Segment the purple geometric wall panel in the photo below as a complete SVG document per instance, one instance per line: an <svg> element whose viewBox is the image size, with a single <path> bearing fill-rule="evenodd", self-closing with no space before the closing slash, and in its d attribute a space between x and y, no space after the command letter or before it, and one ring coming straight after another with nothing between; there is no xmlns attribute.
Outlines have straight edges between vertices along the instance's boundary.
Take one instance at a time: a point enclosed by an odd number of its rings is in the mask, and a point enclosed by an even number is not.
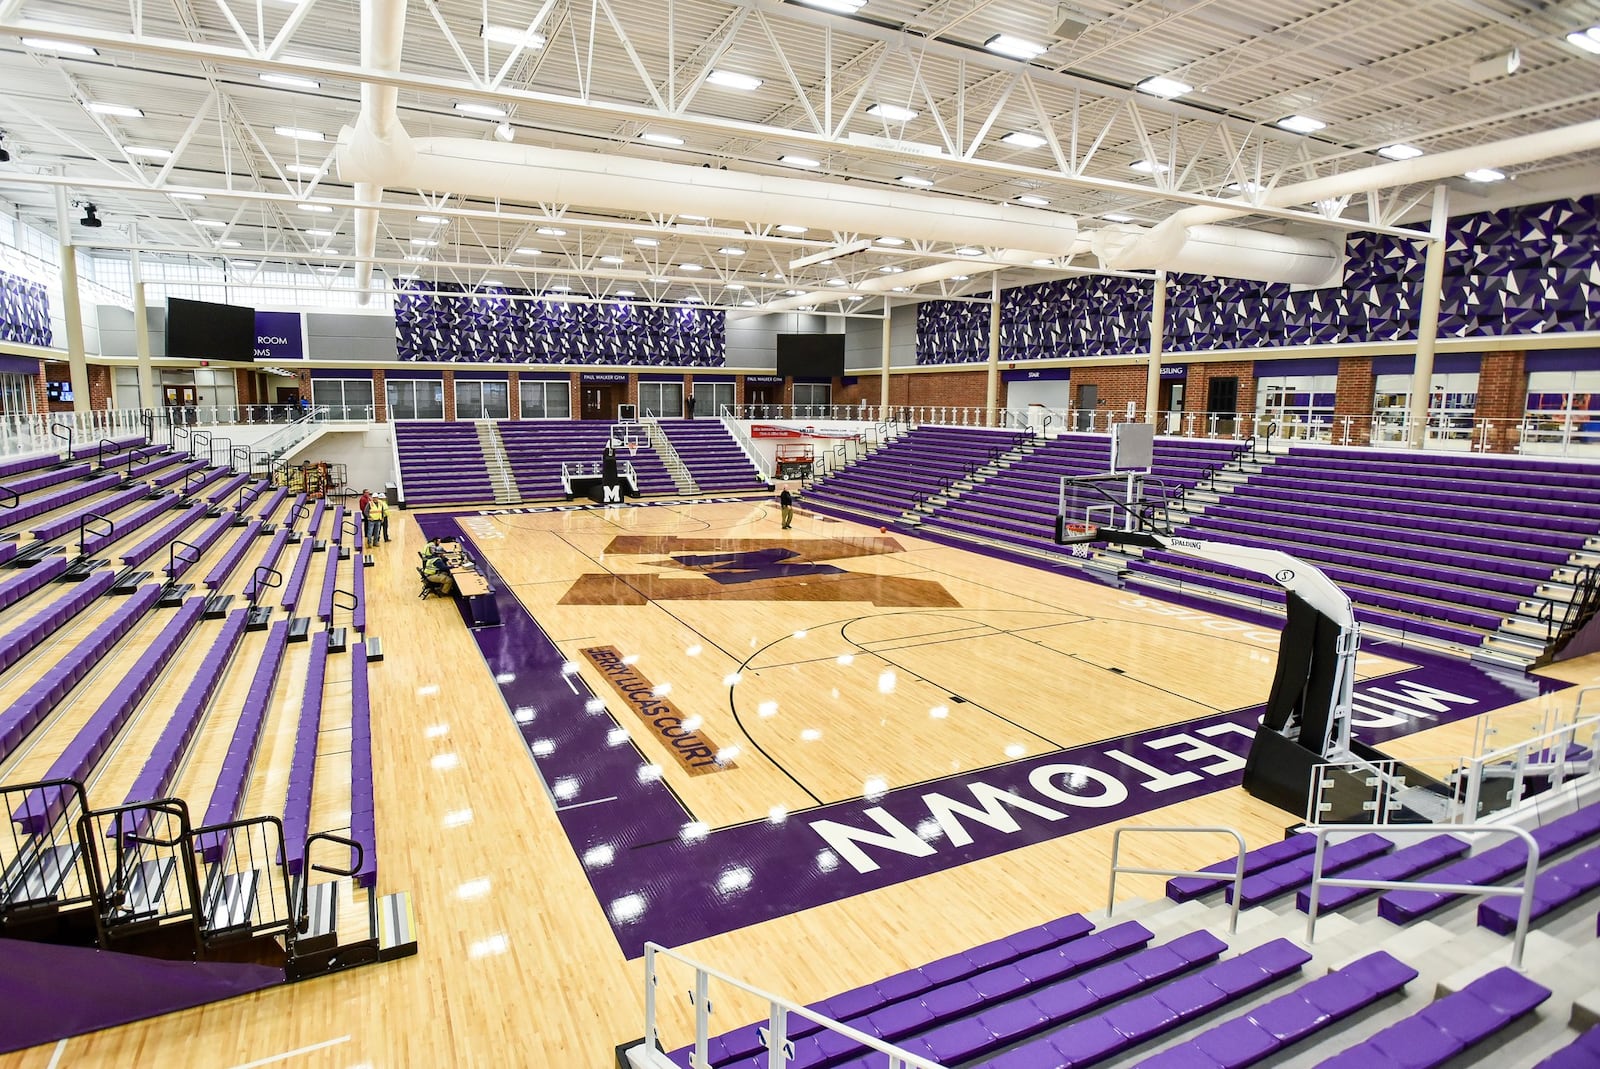
<svg viewBox="0 0 1600 1069"><path fill-rule="evenodd" d="M726 358L724 313L711 309L658 307L625 301L594 303L508 299L529 296L530 291L497 287L470 293L463 287L442 283L425 288L456 293L460 296L414 292L424 286L411 282L396 295L396 335L400 360L462 362L482 361L575 364L722 366Z"/></svg>
<svg viewBox="0 0 1600 1069"><path fill-rule="evenodd" d="M48 296L44 284L0 272L0 341L28 344L49 347L52 339Z"/></svg>
<svg viewBox="0 0 1600 1069"><path fill-rule="evenodd" d="M1439 330L1440 337L1487 337L1600 329L1600 197L1585 197L1452 218L1447 235ZM1164 347L1171 353L1369 341L1402 341L1416 338L1424 251L1418 242L1357 231L1346 236L1346 275L1342 286L1293 293L1288 285L1182 274L1169 275ZM1001 360L1132 354L1149 349L1150 283L1109 276L1083 276L1005 291L1001 304ZM989 309L982 304L933 301L919 305L917 360L922 365L986 360Z"/></svg>

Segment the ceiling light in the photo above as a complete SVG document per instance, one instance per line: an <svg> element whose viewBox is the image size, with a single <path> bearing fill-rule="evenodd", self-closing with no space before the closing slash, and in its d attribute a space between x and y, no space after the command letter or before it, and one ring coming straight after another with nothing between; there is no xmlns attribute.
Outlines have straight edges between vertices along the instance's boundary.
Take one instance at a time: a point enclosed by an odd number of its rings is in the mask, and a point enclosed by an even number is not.
<svg viewBox="0 0 1600 1069"><path fill-rule="evenodd" d="M1033 266L1046 267L1050 267L1055 265L1055 261L1050 258L1040 258L1032 261Z"/></svg>
<svg viewBox="0 0 1600 1069"><path fill-rule="evenodd" d="M798 0L803 4L820 9L843 14L856 14L865 4L867 0Z"/></svg>
<svg viewBox="0 0 1600 1069"><path fill-rule="evenodd" d="M281 136L295 140L317 142L326 141L323 132L313 130L280 126L274 128L274 132Z"/></svg>
<svg viewBox="0 0 1600 1069"><path fill-rule="evenodd" d="M803 234L808 232L809 227L793 224L781 224L775 228L780 232L790 234Z"/></svg>
<svg viewBox="0 0 1600 1069"><path fill-rule="evenodd" d="M842 287L848 284L847 280L841 277L836 277L826 280L826 284L830 286Z"/></svg>
<svg viewBox="0 0 1600 1069"><path fill-rule="evenodd" d="M622 298L632 298L636 296L635 291L628 289L617 290L615 296Z"/></svg>
<svg viewBox="0 0 1600 1069"><path fill-rule="evenodd" d="M314 90L320 89L320 83L315 80L301 76L278 73L263 73L259 75L259 80L265 83L291 88Z"/></svg>
<svg viewBox="0 0 1600 1069"><path fill-rule="evenodd" d="M951 277L950 281L965 281L970 280L970 275L957 275Z"/></svg>
<svg viewBox="0 0 1600 1069"><path fill-rule="evenodd" d="M565 236L567 232L563 229L551 227L540 227L536 229L536 233L543 236L557 236L555 237Z"/></svg>
<svg viewBox="0 0 1600 1069"><path fill-rule="evenodd" d="M324 214L332 213L333 208L329 206L309 203L302 203L298 205L299 210L315 213Z"/></svg>
<svg viewBox="0 0 1600 1069"><path fill-rule="evenodd" d="M193 221L195 225L210 228L225 228L229 225L226 221L211 219L197 219Z"/></svg>
<svg viewBox="0 0 1600 1069"><path fill-rule="evenodd" d="M404 260L408 262L424 263L428 262L429 258L423 255L405 255Z"/></svg>
<svg viewBox="0 0 1600 1069"><path fill-rule="evenodd" d="M1101 218L1107 221L1115 223L1132 223L1133 217L1123 213L1109 212L1101 214Z"/></svg>
<svg viewBox="0 0 1600 1069"><path fill-rule="evenodd" d="M740 302L741 307L755 307L758 303L752 299L747 299Z"/></svg>
<svg viewBox="0 0 1600 1069"><path fill-rule="evenodd" d="M1037 149L1048 144L1047 139L1036 134L1019 131L1013 131L1003 136L999 139L1002 143L1026 149Z"/></svg>
<svg viewBox="0 0 1600 1069"><path fill-rule="evenodd" d="M448 220L444 217L435 215L418 215L415 221L427 225L439 225L447 223Z"/></svg>
<svg viewBox="0 0 1600 1069"><path fill-rule="evenodd" d="M677 268L682 271L697 272L703 269L701 265L693 263L682 263L677 265Z"/></svg>
<svg viewBox="0 0 1600 1069"><path fill-rule="evenodd" d="M86 105L88 111L96 114L128 118L144 118L144 112L139 108L123 105L98 102L91 102Z"/></svg>
<svg viewBox="0 0 1600 1069"><path fill-rule="evenodd" d="M906 245L906 240L902 238L890 236L884 236L876 239L877 244L893 247L899 247Z"/></svg>
<svg viewBox="0 0 1600 1069"><path fill-rule="evenodd" d="M515 254L519 256L534 257L544 255L543 251L537 248L529 247L519 247L514 250Z"/></svg>
<svg viewBox="0 0 1600 1069"><path fill-rule="evenodd" d="M1051 202L1047 199L1036 195L1028 194L1023 194L1016 198L1017 202L1024 205L1034 207L1047 207Z"/></svg>
<svg viewBox="0 0 1600 1069"><path fill-rule="evenodd" d="M672 135L647 131L640 134L640 139L655 144L673 146L680 146L684 144L684 139Z"/></svg>
<svg viewBox="0 0 1600 1069"><path fill-rule="evenodd" d="M697 295L691 294L682 298L682 301L686 303L703 303L704 299Z"/></svg>
<svg viewBox="0 0 1600 1069"><path fill-rule="evenodd" d="M1600 54L1600 26L1595 26L1583 31L1575 31L1566 35L1567 42L1580 49L1593 54Z"/></svg>
<svg viewBox="0 0 1600 1069"><path fill-rule="evenodd" d="M426 238L411 238L410 245L418 247L436 247L440 244L438 240Z"/></svg>
<svg viewBox="0 0 1600 1069"><path fill-rule="evenodd" d="M889 122L908 122L916 118L919 113L915 110L892 104L877 103L870 106L866 109L866 114L878 117Z"/></svg>
<svg viewBox="0 0 1600 1069"><path fill-rule="evenodd" d="M522 47L532 49L541 49L546 43L546 38L541 34L525 29L520 29L502 25L488 24L480 24L480 36L486 41L511 47Z"/></svg>
<svg viewBox="0 0 1600 1069"><path fill-rule="evenodd" d="M634 238L632 244L642 247L658 247L660 242L656 239L646 237Z"/></svg>
<svg viewBox="0 0 1600 1069"><path fill-rule="evenodd" d="M975 257L983 254L983 250L975 247L967 246L955 250L957 255L965 257Z"/></svg>
<svg viewBox="0 0 1600 1069"><path fill-rule="evenodd" d="M878 269L880 273L890 274L897 273L901 273L905 270L903 267L892 265L884 265Z"/></svg>
<svg viewBox="0 0 1600 1069"><path fill-rule="evenodd" d="M779 162L787 165L805 168L813 168L820 167L820 161L807 157L789 154L784 154L779 157Z"/></svg>
<svg viewBox="0 0 1600 1069"><path fill-rule="evenodd" d="M892 287L892 292L901 293L909 292L911 288L903 286Z"/></svg>
<svg viewBox="0 0 1600 1069"><path fill-rule="evenodd" d="M933 180L921 176L911 175L903 175L896 180L903 184L914 187L923 188L932 187L934 184Z"/></svg>
<svg viewBox="0 0 1600 1069"><path fill-rule="evenodd" d="M706 82L722 87L742 91L754 91L762 85L762 79L739 73L717 69L711 72L706 78Z"/></svg>
<svg viewBox="0 0 1600 1069"><path fill-rule="evenodd" d="M237 248L242 247L242 243L235 240L220 240L215 243L218 248Z"/></svg>
<svg viewBox="0 0 1600 1069"><path fill-rule="evenodd" d="M599 262L614 265L621 264L626 262L623 257L614 255L599 256Z"/></svg>
<svg viewBox="0 0 1600 1069"><path fill-rule="evenodd" d="M1467 68L1467 79L1473 83L1482 83L1514 74L1521 66L1520 48L1513 47L1508 50L1485 57Z"/></svg>
<svg viewBox="0 0 1600 1069"><path fill-rule="evenodd" d="M709 221L709 217L704 215L685 213L681 213L677 215L677 219L682 221L699 222L705 222Z"/></svg>
<svg viewBox="0 0 1600 1069"><path fill-rule="evenodd" d="M650 276L647 280L653 283L661 284L671 282L670 278L662 276Z"/></svg>
<svg viewBox="0 0 1600 1069"><path fill-rule="evenodd" d="M729 283L724 287L728 290L737 292L745 290L745 285L734 283Z"/></svg>
<svg viewBox="0 0 1600 1069"><path fill-rule="evenodd" d="M1309 134L1325 128L1326 123L1311 117L1297 114L1282 117L1274 124L1283 129L1300 134Z"/></svg>
<svg viewBox="0 0 1600 1069"><path fill-rule="evenodd" d="M91 57L99 55L97 50L89 46L79 44L39 38L24 37L21 43L26 47L41 51L47 51L65 55L87 56Z"/></svg>
<svg viewBox="0 0 1600 1069"><path fill-rule="evenodd" d="M508 122L499 122L494 129L494 136L499 140L506 143L514 141L516 136L514 128Z"/></svg>
<svg viewBox="0 0 1600 1069"><path fill-rule="evenodd" d="M321 266L316 269L319 273L330 274L335 274L340 272L342 268L338 266Z"/></svg>
<svg viewBox="0 0 1600 1069"><path fill-rule="evenodd" d="M475 117L495 119L504 119L507 115L505 109L493 105L471 102L458 102L453 105L455 110L463 114Z"/></svg>
<svg viewBox="0 0 1600 1069"><path fill-rule="evenodd" d="M206 195L198 193L178 191L180 192L171 192L167 194L170 198L175 200L198 201L202 201L206 200Z"/></svg>
<svg viewBox="0 0 1600 1069"><path fill-rule="evenodd" d="M1188 94L1194 90L1192 86L1179 80L1163 76L1154 76L1137 83L1135 87L1140 92L1165 99L1171 99Z"/></svg>
<svg viewBox="0 0 1600 1069"><path fill-rule="evenodd" d="M1382 147L1376 151L1379 156L1396 161L1402 161L1412 159L1424 155L1423 150L1410 145L1398 143Z"/></svg>
<svg viewBox="0 0 1600 1069"><path fill-rule="evenodd" d="M730 256L744 256L746 251L742 248L729 246L718 249L719 254Z"/></svg>
<svg viewBox="0 0 1600 1069"><path fill-rule="evenodd" d="M1507 176L1501 171L1490 168L1481 168L1466 172L1463 177L1473 182L1482 183L1489 183L1504 180Z"/></svg>
<svg viewBox="0 0 1600 1069"><path fill-rule="evenodd" d="M323 166L303 164L291 164L284 169L293 174L305 176L317 176L322 174L324 170Z"/></svg>
<svg viewBox="0 0 1600 1069"><path fill-rule="evenodd" d="M985 48L1000 55L1021 60L1031 60L1047 51L1047 46L1006 34L996 34L984 42Z"/></svg>
<svg viewBox="0 0 1600 1069"><path fill-rule="evenodd" d="M324 229L308 229L303 232L309 236L326 237L331 237L335 235L335 231Z"/></svg>
<svg viewBox="0 0 1600 1069"><path fill-rule="evenodd" d="M1249 195L1254 195L1260 193L1263 188L1260 184L1251 181L1230 183L1224 187L1224 191Z"/></svg>
<svg viewBox="0 0 1600 1069"><path fill-rule="evenodd" d="M1139 173L1152 174L1163 174L1170 170L1169 165L1146 159L1141 159L1130 164L1129 168Z"/></svg>
<svg viewBox="0 0 1600 1069"><path fill-rule="evenodd" d="M856 294L848 295L847 299L851 301L860 301L865 299L862 295Z"/></svg>
<svg viewBox="0 0 1600 1069"><path fill-rule="evenodd" d="M173 154L171 150L157 147L143 146L127 146L124 150L126 154L133 157L160 160L167 160L172 158Z"/></svg>
<svg viewBox="0 0 1600 1069"><path fill-rule="evenodd" d="M413 280L418 278L419 276L417 272L412 271L399 274L396 277L401 280Z"/></svg>
<svg viewBox="0 0 1600 1069"><path fill-rule="evenodd" d="M563 284L558 284L547 287L547 292L564 293L570 293L572 289L568 286Z"/></svg>
<svg viewBox="0 0 1600 1069"><path fill-rule="evenodd" d="M786 296L798 296L802 295L802 291L797 289L791 289L784 291Z"/></svg>

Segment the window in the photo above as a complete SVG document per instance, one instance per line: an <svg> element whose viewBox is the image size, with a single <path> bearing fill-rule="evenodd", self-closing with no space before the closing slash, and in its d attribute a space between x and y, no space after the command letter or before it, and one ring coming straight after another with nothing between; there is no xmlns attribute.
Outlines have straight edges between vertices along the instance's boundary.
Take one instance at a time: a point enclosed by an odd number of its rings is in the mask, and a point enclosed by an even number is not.
<svg viewBox="0 0 1600 1069"><path fill-rule="evenodd" d="M391 379L386 381L386 395L388 410L388 417L391 421L405 419L444 419L442 380L435 379L415 380L397 380Z"/></svg>
<svg viewBox="0 0 1600 1069"><path fill-rule="evenodd" d="M1260 377L1257 381L1257 412L1262 421L1275 421L1277 434L1289 439L1324 439L1333 425L1337 375L1301 376Z"/></svg>
<svg viewBox="0 0 1600 1069"><path fill-rule="evenodd" d="M32 376L18 373L0 373L0 413L9 414L24 414L33 413L37 408L35 390L36 379Z"/></svg>
<svg viewBox="0 0 1600 1069"><path fill-rule="evenodd" d="M1477 372L1447 373L1432 376L1428 415L1427 441L1440 443L1457 442L1464 448L1470 444L1476 407L1479 376ZM1378 375L1375 380L1373 443L1405 441L1414 375L1406 374Z"/></svg>
<svg viewBox="0 0 1600 1069"><path fill-rule="evenodd" d="M494 419L509 419L508 386L506 380L467 380L458 378L455 383L455 401L456 419L461 420Z"/></svg>
<svg viewBox="0 0 1600 1069"><path fill-rule="evenodd" d="M373 382L369 379L313 379L312 384L312 401L316 407L326 407L329 411L329 418L336 420L367 420L373 418Z"/></svg>
<svg viewBox="0 0 1600 1069"><path fill-rule="evenodd" d="M1529 373L1525 420L1522 435L1522 450L1526 452L1566 452L1575 446L1600 447L1600 371L1535 371Z"/></svg>
<svg viewBox="0 0 1600 1069"><path fill-rule="evenodd" d="M520 383L520 410L522 419L571 419L570 381L539 381L522 379Z"/></svg>
<svg viewBox="0 0 1600 1069"><path fill-rule="evenodd" d="M720 416L725 405L731 408L734 404L734 385L730 383L710 383L698 382L694 385L695 413L697 417L715 418Z"/></svg>
<svg viewBox="0 0 1600 1069"><path fill-rule="evenodd" d="M830 403L831 383L797 383L793 387L793 405L799 410L814 410L806 414L827 414L824 412L816 412L817 409L826 409Z"/></svg>
<svg viewBox="0 0 1600 1069"><path fill-rule="evenodd" d="M680 418L684 413L684 391L682 382L639 382L639 406L644 417L669 418Z"/></svg>

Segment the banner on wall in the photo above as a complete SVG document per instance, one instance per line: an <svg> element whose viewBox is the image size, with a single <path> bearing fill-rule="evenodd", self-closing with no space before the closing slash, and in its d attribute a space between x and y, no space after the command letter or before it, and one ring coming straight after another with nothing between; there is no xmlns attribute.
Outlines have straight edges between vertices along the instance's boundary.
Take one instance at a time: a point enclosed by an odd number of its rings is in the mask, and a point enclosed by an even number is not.
<svg viewBox="0 0 1600 1069"><path fill-rule="evenodd" d="M257 310L255 314L255 333L254 359L268 361L299 360L304 358L304 345L303 322L301 313Z"/></svg>
<svg viewBox="0 0 1600 1069"><path fill-rule="evenodd" d="M844 425L817 425L794 426L779 424L764 424L759 423L750 425L750 435L752 439L860 439L860 433Z"/></svg>

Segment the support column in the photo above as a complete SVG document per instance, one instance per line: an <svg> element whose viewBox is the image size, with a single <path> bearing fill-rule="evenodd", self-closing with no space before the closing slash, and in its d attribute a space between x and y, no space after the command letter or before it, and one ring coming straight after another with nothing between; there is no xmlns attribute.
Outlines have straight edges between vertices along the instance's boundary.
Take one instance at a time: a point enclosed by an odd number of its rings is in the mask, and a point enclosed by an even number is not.
<svg viewBox="0 0 1600 1069"><path fill-rule="evenodd" d="M1434 187L1429 237L1425 257L1416 354L1408 415L1407 442L1413 448L1422 448L1425 443L1441 299L1448 209L1448 190L1443 184Z"/></svg>
<svg viewBox="0 0 1600 1069"><path fill-rule="evenodd" d="M998 374L1001 322L1001 296L999 271L993 275L991 291L988 348L986 374L985 426L992 427L997 425Z"/></svg>
<svg viewBox="0 0 1600 1069"><path fill-rule="evenodd" d="M879 420L889 419L892 310L887 295L884 300L884 309L881 328L881 368Z"/></svg>
<svg viewBox="0 0 1600 1069"><path fill-rule="evenodd" d="M130 243L134 249L130 256L133 281L132 298L140 406L154 412L162 406L156 385L151 358L150 340L145 285L142 278L141 261L137 250L138 242L137 224L130 224Z"/></svg>
<svg viewBox="0 0 1600 1069"><path fill-rule="evenodd" d="M1150 330L1150 352L1147 371L1145 406L1146 413L1145 421L1159 428L1159 415L1158 411L1164 341L1164 325L1166 301L1166 274L1164 270L1157 270L1153 284L1153 297Z"/></svg>
<svg viewBox="0 0 1600 1069"><path fill-rule="evenodd" d="M75 248L72 244L71 220L68 205L67 191L64 186L58 186L55 191L56 197L58 236L61 243L61 285L66 334L69 375L74 396L74 412L83 413L91 410L90 385L86 360Z"/></svg>

